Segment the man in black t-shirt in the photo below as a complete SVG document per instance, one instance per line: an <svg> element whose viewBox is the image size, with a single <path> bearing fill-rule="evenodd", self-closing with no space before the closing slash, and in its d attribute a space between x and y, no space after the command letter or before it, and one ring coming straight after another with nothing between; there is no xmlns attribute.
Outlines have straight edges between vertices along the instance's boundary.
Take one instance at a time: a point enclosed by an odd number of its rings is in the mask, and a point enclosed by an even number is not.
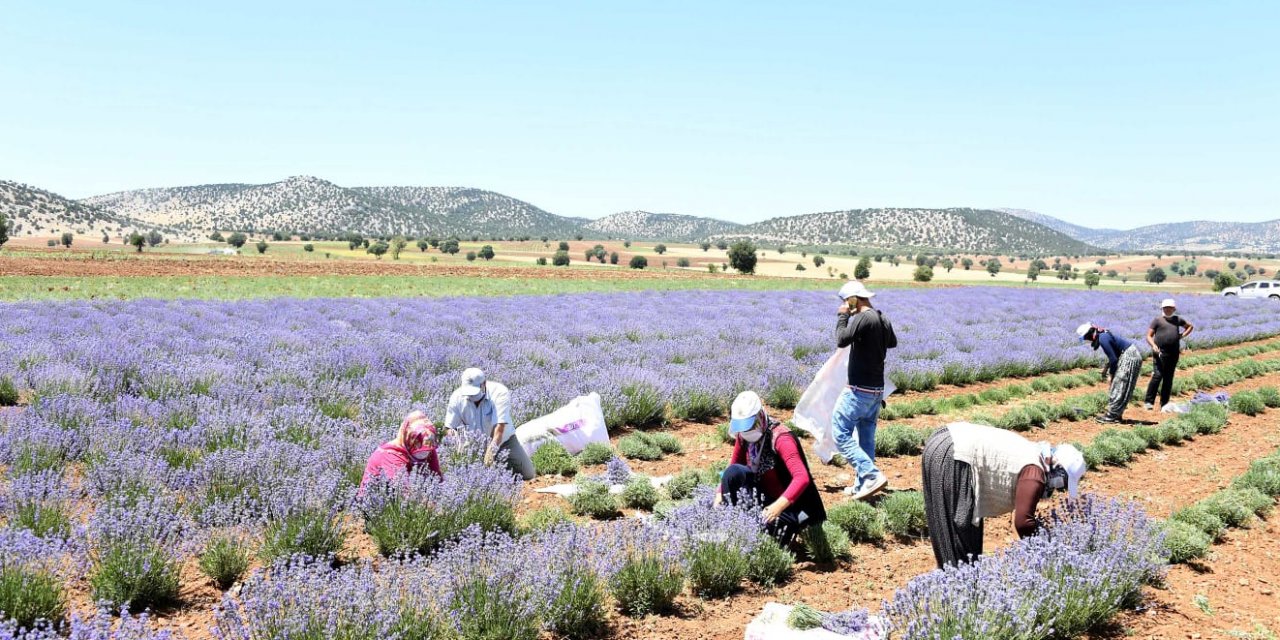
<svg viewBox="0 0 1280 640"><path fill-rule="evenodd" d="M1154 371L1146 393L1144 407L1148 410L1153 409L1157 391L1159 391L1161 408L1168 404L1172 389L1173 380L1181 350L1181 340L1192 333L1194 326L1176 314L1176 305L1174 299L1166 299L1161 303L1162 315L1155 318L1150 325L1146 338L1153 351L1154 361Z"/></svg>

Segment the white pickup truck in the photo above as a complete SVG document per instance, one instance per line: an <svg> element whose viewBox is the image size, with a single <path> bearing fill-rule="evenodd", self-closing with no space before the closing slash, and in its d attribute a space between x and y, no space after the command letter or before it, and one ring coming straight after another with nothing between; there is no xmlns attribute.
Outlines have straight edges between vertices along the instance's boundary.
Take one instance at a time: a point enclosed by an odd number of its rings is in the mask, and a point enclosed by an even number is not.
<svg viewBox="0 0 1280 640"><path fill-rule="evenodd" d="M1272 280L1268 281L1256 281L1246 283L1240 286L1232 287L1228 287L1222 290L1222 295L1228 297L1253 298L1268 298L1274 301L1280 301L1280 280Z"/></svg>

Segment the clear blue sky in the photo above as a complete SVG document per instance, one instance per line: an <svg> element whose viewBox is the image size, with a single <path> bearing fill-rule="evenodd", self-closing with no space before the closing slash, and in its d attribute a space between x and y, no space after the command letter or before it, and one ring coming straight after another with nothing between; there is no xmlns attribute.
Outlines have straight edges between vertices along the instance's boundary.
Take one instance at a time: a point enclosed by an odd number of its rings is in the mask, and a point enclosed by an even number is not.
<svg viewBox="0 0 1280 640"><path fill-rule="evenodd" d="M133 188L223 182L269 182L304 173L346 185L465 185L497 190L561 214L595 217L626 209L693 213L747 222L780 215L876 206L1025 207L1091 226L1127 226L1184 219L1257 220L1280 218L1280 8L1277 2L632 2L150 2L10 2L0 25L0 175L76 197Z"/></svg>

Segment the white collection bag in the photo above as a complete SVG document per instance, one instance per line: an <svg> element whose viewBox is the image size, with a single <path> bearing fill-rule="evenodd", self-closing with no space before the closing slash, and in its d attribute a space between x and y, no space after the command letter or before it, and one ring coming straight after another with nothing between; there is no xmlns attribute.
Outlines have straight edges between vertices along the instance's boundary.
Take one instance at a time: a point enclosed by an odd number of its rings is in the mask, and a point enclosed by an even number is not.
<svg viewBox="0 0 1280 640"><path fill-rule="evenodd" d="M886 637L883 622L873 616L868 629L852 636L839 634L819 628L806 630L791 629L787 624L787 619L793 607L775 602L768 602L762 612L753 619L744 630L744 640L881 640Z"/></svg>
<svg viewBox="0 0 1280 640"><path fill-rule="evenodd" d="M575 398L563 407L548 415L538 418L519 426L516 430L517 439L530 456L544 443L553 439L559 441L571 455L581 452L591 441L610 444L604 418L599 394L593 392L588 395Z"/></svg>
<svg viewBox="0 0 1280 640"><path fill-rule="evenodd" d="M824 364L803 394L794 411L793 424L812 435L816 441L813 450L824 463L830 464L831 460L838 451L832 431L832 416L837 402L847 386L847 372L850 347L845 347L837 350ZM896 389L886 372L884 384L884 399L892 394Z"/></svg>

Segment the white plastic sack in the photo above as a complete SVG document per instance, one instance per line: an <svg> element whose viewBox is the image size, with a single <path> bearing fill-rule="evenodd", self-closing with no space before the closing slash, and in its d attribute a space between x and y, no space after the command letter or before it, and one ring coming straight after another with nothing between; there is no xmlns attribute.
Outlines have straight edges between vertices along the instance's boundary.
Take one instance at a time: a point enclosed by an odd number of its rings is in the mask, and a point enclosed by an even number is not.
<svg viewBox="0 0 1280 640"><path fill-rule="evenodd" d="M869 629L854 635L844 635L821 629L798 630L788 627L787 619L793 607L775 602L768 602L762 612L747 625L744 632L744 640L881 640L887 636L880 630L883 626L875 616L871 617Z"/></svg>
<svg viewBox="0 0 1280 640"><path fill-rule="evenodd" d="M578 492L578 485L571 483L564 483L534 490L539 493L553 494L567 499ZM673 475L649 477L650 484L656 489L661 489L673 479ZM610 494L621 494L625 489L625 485L610 485Z"/></svg>
<svg viewBox="0 0 1280 640"><path fill-rule="evenodd" d="M565 406L550 414L533 420L518 427L516 431L517 438L528 454L532 455L543 443L553 439L558 440L570 454L578 454L591 442L609 443L599 394L593 393L575 398Z"/></svg>
<svg viewBox="0 0 1280 640"><path fill-rule="evenodd" d="M836 404L847 385L847 371L850 348L846 347L837 350L823 365L798 402L794 412L793 423L796 427L810 433L815 439L813 450L823 462L829 464L836 453L838 453L832 431L832 416ZM884 399L892 394L896 389L886 373L884 392Z"/></svg>
<svg viewBox="0 0 1280 640"><path fill-rule="evenodd" d="M1187 413L1190 411L1191 407L1190 403L1173 403L1162 406L1161 411L1163 413Z"/></svg>

